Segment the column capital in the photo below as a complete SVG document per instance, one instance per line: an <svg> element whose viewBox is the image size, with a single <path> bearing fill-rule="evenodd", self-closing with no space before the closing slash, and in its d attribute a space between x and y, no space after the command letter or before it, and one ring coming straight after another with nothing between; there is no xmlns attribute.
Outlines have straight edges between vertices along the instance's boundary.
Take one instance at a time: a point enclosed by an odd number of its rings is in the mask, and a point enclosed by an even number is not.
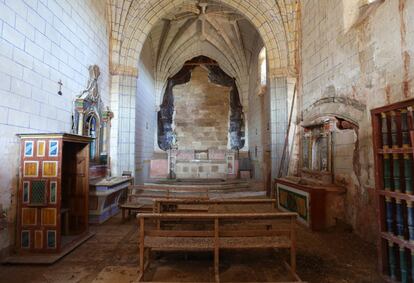
<svg viewBox="0 0 414 283"><path fill-rule="evenodd" d="M270 79L275 78L289 77L293 77L295 78L298 76L296 68L291 66L287 66L289 67L276 68L270 69L269 72L268 76Z"/></svg>

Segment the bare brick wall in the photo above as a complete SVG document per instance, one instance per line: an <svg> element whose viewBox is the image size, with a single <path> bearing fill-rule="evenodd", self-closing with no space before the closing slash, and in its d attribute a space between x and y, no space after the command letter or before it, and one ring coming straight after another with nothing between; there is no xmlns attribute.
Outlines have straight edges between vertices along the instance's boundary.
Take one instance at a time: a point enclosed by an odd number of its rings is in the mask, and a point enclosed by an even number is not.
<svg viewBox="0 0 414 283"><path fill-rule="evenodd" d="M192 73L192 78L190 82L186 84L175 86L173 90L175 109L175 122L178 144L179 148L186 149L193 149L202 150L211 148L222 149L227 149L229 114L229 98L230 88L214 85L208 81L208 72L204 69L200 67L196 67Z"/></svg>

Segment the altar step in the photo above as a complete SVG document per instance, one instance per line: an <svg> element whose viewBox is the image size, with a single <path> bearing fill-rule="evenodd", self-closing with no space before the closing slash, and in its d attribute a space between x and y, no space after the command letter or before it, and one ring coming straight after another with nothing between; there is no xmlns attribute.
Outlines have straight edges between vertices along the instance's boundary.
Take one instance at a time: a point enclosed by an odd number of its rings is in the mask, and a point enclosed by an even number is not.
<svg viewBox="0 0 414 283"><path fill-rule="evenodd" d="M221 183L196 183L198 184L188 182L183 184L179 183L159 183L155 182L155 183L150 182L144 183L143 187L150 189L177 189L200 190L221 190L244 189L250 189L250 183L243 181L245 182L229 183L225 182Z"/></svg>

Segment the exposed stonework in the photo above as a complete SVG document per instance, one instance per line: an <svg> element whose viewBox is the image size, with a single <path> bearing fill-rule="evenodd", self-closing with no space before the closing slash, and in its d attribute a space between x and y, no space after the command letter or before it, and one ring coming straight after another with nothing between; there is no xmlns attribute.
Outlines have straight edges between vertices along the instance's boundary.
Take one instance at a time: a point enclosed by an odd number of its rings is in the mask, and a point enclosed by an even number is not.
<svg viewBox="0 0 414 283"><path fill-rule="evenodd" d="M205 150L210 148L223 149L227 149L228 140L227 137L229 118L229 95L230 89L227 87L218 86L208 82L208 71L200 67L196 67L192 73L192 79L188 84L175 86L173 90L175 101L175 130L177 134L178 148L186 149Z"/></svg>

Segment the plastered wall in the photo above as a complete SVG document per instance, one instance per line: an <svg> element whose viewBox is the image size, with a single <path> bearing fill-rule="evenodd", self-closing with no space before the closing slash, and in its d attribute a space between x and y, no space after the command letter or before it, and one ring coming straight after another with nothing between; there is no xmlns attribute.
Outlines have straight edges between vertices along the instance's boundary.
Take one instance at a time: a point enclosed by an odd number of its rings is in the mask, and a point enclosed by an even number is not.
<svg viewBox="0 0 414 283"><path fill-rule="evenodd" d="M155 92L154 71L152 51L149 44L145 44L143 49L138 66L139 72L137 82L136 110L135 129L136 136L135 139L135 183L141 183L149 178L150 161L154 152L154 142L156 131L156 121Z"/></svg>
<svg viewBox="0 0 414 283"><path fill-rule="evenodd" d="M360 236L368 240L375 241L376 233L376 214L374 187L374 174L371 125L369 110L376 107L413 97L412 79L414 75L414 66L412 62L414 43L414 2L401 0L374 1L369 7L361 7L362 1L334 0L304 0L302 4L302 65L303 91L301 99L302 118L305 120L322 115L331 114L346 118L358 125L357 135L350 131L343 134L335 161L336 180L347 188L346 203L346 220ZM355 143L358 139L357 151L354 156Z"/></svg>

